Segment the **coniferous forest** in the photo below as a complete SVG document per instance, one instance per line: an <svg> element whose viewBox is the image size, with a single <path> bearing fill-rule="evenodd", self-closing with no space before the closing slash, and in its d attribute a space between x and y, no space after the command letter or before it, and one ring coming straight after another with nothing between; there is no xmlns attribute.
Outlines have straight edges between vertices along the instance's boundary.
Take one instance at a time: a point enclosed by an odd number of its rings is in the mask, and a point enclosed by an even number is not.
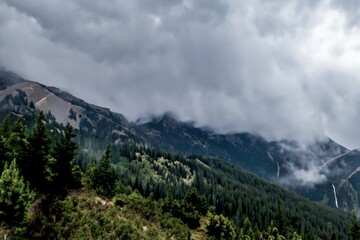
<svg viewBox="0 0 360 240"><path fill-rule="evenodd" d="M123 144L111 145L94 136L101 146L105 146L100 158L88 152L81 141L81 132L74 130L69 124L62 126L46 119L42 112L34 120L20 118L13 115L6 117L0 128L0 234L7 239L293 239L360 239L360 228L356 216L309 201L296 194L262 180L223 160L195 155L186 156L131 144Z"/></svg>

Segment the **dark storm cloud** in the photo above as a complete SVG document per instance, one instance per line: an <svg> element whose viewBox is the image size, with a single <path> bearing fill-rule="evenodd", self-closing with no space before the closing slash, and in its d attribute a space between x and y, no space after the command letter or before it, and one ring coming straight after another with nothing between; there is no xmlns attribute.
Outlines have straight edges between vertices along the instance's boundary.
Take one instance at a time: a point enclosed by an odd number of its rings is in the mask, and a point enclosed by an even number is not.
<svg viewBox="0 0 360 240"><path fill-rule="evenodd" d="M359 28L354 22L359 11L356 1L278 1L180 0L169 1L161 0L140 0L128 1L120 0L98 1L91 0L61 1L35 0L31 1L7 0L0 3L0 64L30 79L62 88L90 102L105 106L124 114L132 120L151 114L160 114L165 111L172 111L183 120L193 120L200 126L209 126L221 132L249 131L258 133L269 139L288 138L306 142L322 139L326 133L350 147L360 146L360 131L357 125L360 120L360 96L357 92L360 86Z"/></svg>

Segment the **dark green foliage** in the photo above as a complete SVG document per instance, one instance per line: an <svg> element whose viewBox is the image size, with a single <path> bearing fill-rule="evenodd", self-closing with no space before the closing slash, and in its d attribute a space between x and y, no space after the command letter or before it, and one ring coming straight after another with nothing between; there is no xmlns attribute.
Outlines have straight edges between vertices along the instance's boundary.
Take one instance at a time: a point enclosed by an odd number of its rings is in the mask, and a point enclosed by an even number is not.
<svg viewBox="0 0 360 240"><path fill-rule="evenodd" d="M205 196L208 205L216 207L214 213L226 216L233 220L237 227L241 227L246 216L260 232L266 231L272 225L271 231L276 231L280 234L277 226L280 226L282 235L289 239L295 231L298 235L304 234L304 239L329 238L329 225L333 228L339 238L346 239L350 217L342 211L333 209L314 203L295 194L268 183L248 173L233 165L219 159L196 156L187 159L183 155L164 153L155 149L149 149L124 144L113 149L113 157L112 162L117 162L114 166L121 181L124 185L137 189L142 195L147 196L153 192L155 199L165 198L167 192L172 192L172 200L166 201L170 210L162 209L165 211L172 212L172 216L181 216L181 212L184 207L179 199L184 199L187 192L192 188L196 188L200 195ZM292 219L295 212L298 218ZM197 215L192 216L196 221Z"/></svg>
<svg viewBox="0 0 360 240"><path fill-rule="evenodd" d="M235 226L230 220L222 215L216 215L210 214L210 218L209 222L206 227L207 235L211 238L209 239L224 240L229 240L236 239L236 235Z"/></svg>
<svg viewBox="0 0 360 240"><path fill-rule="evenodd" d="M11 116L7 115L4 120L0 127L0 172L2 171L6 162L10 160L9 159L7 155L8 151L9 151L7 143L7 138L9 137L10 131L10 117Z"/></svg>
<svg viewBox="0 0 360 240"><path fill-rule="evenodd" d="M55 117L50 110L49 110L45 117L47 120L52 121L56 121L56 118Z"/></svg>
<svg viewBox="0 0 360 240"><path fill-rule="evenodd" d="M76 121L77 120L77 116L75 111L71 108L69 112L69 119L71 119Z"/></svg>
<svg viewBox="0 0 360 240"><path fill-rule="evenodd" d="M25 92L19 89L16 89L17 93L17 94L12 100L14 105L19 106L28 106L28 104L27 97Z"/></svg>
<svg viewBox="0 0 360 240"><path fill-rule="evenodd" d="M6 159L10 160L11 159L16 159L21 172L27 167L29 166L28 151L29 143L27 137L28 139L28 129L23 123L21 119L18 119L12 126L10 130L9 134L6 140L5 139L7 152L6 155Z"/></svg>
<svg viewBox="0 0 360 240"><path fill-rule="evenodd" d="M0 221L8 225L8 226L19 225L23 220L32 201L34 200L35 194L34 192L30 190L29 185L25 182L18 169L14 159L9 166L7 162L1 175L0 180Z"/></svg>
<svg viewBox="0 0 360 240"><path fill-rule="evenodd" d="M29 106L31 109L35 109L35 106L32 100L29 104Z"/></svg>
<svg viewBox="0 0 360 240"><path fill-rule="evenodd" d="M206 214L208 209L205 197L200 195L196 189L192 189L188 191L185 198L180 200L174 199L171 193L168 193L166 197L162 203L162 211L171 213L175 217L181 219L185 223L192 229L196 228L200 226L200 218Z"/></svg>
<svg viewBox="0 0 360 240"><path fill-rule="evenodd" d="M280 234L284 234L285 232L284 226L284 222L283 207L280 199L278 197L277 202L275 218L275 225Z"/></svg>
<svg viewBox="0 0 360 240"><path fill-rule="evenodd" d="M29 107L29 105L27 97L25 92L19 89L15 89L16 93L6 95L0 102L0 107L2 110L13 111L11 112L31 114L35 113L35 109Z"/></svg>
<svg viewBox="0 0 360 240"><path fill-rule="evenodd" d="M52 207L57 209L50 215L45 215L41 213L34 214L27 220L26 225L21 231L15 232L12 235L14 239L145 239L149 240L158 239L178 239L185 240L190 239L190 232L187 226L179 220L168 215L164 214L160 211L159 203L149 198L144 198L134 191L129 195L118 195L115 199L122 199L123 204L120 206L115 205L108 201L101 199L89 192L79 191L58 202Z"/></svg>
<svg viewBox="0 0 360 240"><path fill-rule="evenodd" d="M60 139L55 146L52 154L55 159L55 163L53 166L52 170L54 173L53 181L52 185L57 192L64 192L69 189L73 188L77 188L81 186L81 182L76 178L74 173L75 169L75 159L77 148L77 143L73 140L75 136L72 126L68 123L65 127L64 132Z"/></svg>
<svg viewBox="0 0 360 240"><path fill-rule="evenodd" d="M354 212L352 215L352 219L350 227L350 231L349 233L350 239L355 240L359 240L360 238L360 225L357 220L357 218Z"/></svg>
<svg viewBox="0 0 360 240"><path fill-rule="evenodd" d="M4 166L7 161L7 155L6 157L7 151L7 146L5 140L1 135L0 138L0 173L3 170Z"/></svg>
<svg viewBox="0 0 360 240"><path fill-rule="evenodd" d="M301 233L301 219L298 214L297 211L295 214L291 216L290 221L290 232L294 232Z"/></svg>
<svg viewBox="0 0 360 240"><path fill-rule="evenodd" d="M190 205L202 215L204 215L206 214L208 209L207 202L205 197L199 194L198 190L194 188L193 188L189 191L188 191L184 199L186 203Z"/></svg>
<svg viewBox="0 0 360 240"><path fill-rule="evenodd" d="M110 163L111 153L110 146L107 146L107 147L100 161L99 167L97 167L89 172L89 176L91 184L91 187L96 190L97 193L101 196L103 196L109 198L113 197L115 193L114 191L117 179L118 178L113 168Z"/></svg>
<svg viewBox="0 0 360 240"><path fill-rule="evenodd" d="M50 143L46 129L45 124L45 120L44 116L41 111L36 120L35 127L29 137L28 161L26 161L25 166L22 166L21 170L26 180L30 182L32 187L36 189L40 192L45 193L49 190L49 183L51 180L51 174L47 167L49 163Z"/></svg>
<svg viewBox="0 0 360 240"><path fill-rule="evenodd" d="M0 130L1 136L5 138L5 139L9 136L10 130L10 115L7 115L3 121L1 125Z"/></svg>
<svg viewBox="0 0 360 240"><path fill-rule="evenodd" d="M95 196L88 196L80 201L81 193L72 193L71 197L61 201L57 198L50 198L51 194L67 193L72 186L71 182L82 177L80 170L74 163L76 152L73 129L69 125L65 127L54 125L65 134L59 135L56 130L50 133L46 130L43 114L40 114L31 133L27 134L27 129L20 121L14 124L3 139L4 164L15 157L19 163L19 169L38 191L43 199L42 204L33 204L32 215L24 225L12 232L21 238L41 239L76 238L132 238L155 239L160 236L159 231L167 231L161 236L166 238L187 239L190 235L189 228L195 229L203 225L208 206L212 206L212 215L222 216L217 221L214 216L209 232L213 236L219 233L229 240L234 236L232 229L238 227L236 235L238 239L284 239L300 239L300 231L304 232L304 239L329 239L333 238L346 239L350 218L342 212L309 202L295 194L263 181L226 162L217 159L198 156L187 158L179 154L164 153L159 150L130 145L107 147L98 165L94 161L88 165L86 175L87 186L94 188L96 193L109 199L116 195L113 203ZM138 231L144 226L141 221L156 222L161 228L150 229L147 233ZM122 211L129 211L127 217L135 215L139 218L131 223L116 215ZM100 138L90 144L100 146L106 145ZM84 165L89 161L89 157L82 155ZM172 193L165 198L167 191ZM35 172L41 176L34 176ZM8 147L13 146L13 151Z"/></svg>
<svg viewBox="0 0 360 240"><path fill-rule="evenodd" d="M18 119L11 126L9 117L6 117L1 127L0 144L0 172L3 175L1 191L1 211L3 216L13 216L11 221L6 217L1 220L9 226L20 224L32 199L34 193L30 189L27 183L35 190L36 189L39 193L56 195L64 193L64 190L75 187L75 183L79 184L81 180L82 174L80 168L74 162L74 158L76 153L77 145L72 139L74 136L73 129L69 125L64 128L64 136L60 136L53 153L56 159L50 155L50 148L51 142L45 126L44 114L40 113L32 133L28 133L28 129L23 123L22 119ZM49 210L49 206L44 206L43 210ZM7 209L6 204L10 206ZM30 197L26 198L27 194ZM15 160L17 165L15 167Z"/></svg>

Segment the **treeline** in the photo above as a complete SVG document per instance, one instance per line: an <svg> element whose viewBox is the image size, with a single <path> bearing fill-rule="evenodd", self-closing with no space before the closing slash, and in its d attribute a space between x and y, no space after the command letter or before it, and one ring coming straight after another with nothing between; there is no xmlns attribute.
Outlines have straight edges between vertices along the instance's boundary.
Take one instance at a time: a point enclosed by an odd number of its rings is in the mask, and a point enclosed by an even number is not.
<svg viewBox="0 0 360 240"><path fill-rule="evenodd" d="M306 200L293 193L263 181L226 162L217 159L166 153L159 150L127 144L108 146L100 159L91 158L84 161L82 170L76 162L78 150L73 128L69 125L47 131L45 116L41 112L30 131L20 119L10 124L10 117L5 118L0 127L0 234L3 230L14 238L49 239L73 238L106 239L110 238L123 239L135 238L152 239L172 238L179 239L189 239L195 229L211 239L348 239L358 233L358 226L356 221L351 224L349 216L342 212ZM85 160L85 156L77 159Z"/></svg>
<svg viewBox="0 0 360 240"><path fill-rule="evenodd" d="M52 142L46 129L44 116L41 112L36 121L35 126L30 133L27 128L19 118L15 123L10 124L10 116L6 117L0 128L0 169L1 173L0 183L2 186L0 194L0 200L1 208L0 213L1 221L7 225L12 225L16 223L21 223L29 206L34 199L36 195L45 195L51 198L65 196L67 189L81 187L81 171L74 161L77 149L77 145L73 139L74 135L72 127L68 124L65 128L58 141Z"/></svg>

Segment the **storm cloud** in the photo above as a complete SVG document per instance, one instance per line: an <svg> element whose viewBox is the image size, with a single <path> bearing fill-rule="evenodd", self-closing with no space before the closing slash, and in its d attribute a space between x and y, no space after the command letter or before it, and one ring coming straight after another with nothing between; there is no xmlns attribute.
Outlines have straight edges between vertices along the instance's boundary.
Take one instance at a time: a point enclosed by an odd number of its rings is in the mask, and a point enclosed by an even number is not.
<svg viewBox="0 0 360 240"><path fill-rule="evenodd" d="M89 102L108 107L123 114L131 120L168 111L174 112L182 121L195 121L198 126L208 126L220 132L255 132L270 140L289 139L307 142L324 139L325 134L350 148L360 147L360 76L360 53L359 2L351 0L302 1L218 0L135 0L131 1L117 0L102 1L88 0L60 1L34 0L30 1L6 0L0 3L0 65L29 79L61 88Z"/></svg>

